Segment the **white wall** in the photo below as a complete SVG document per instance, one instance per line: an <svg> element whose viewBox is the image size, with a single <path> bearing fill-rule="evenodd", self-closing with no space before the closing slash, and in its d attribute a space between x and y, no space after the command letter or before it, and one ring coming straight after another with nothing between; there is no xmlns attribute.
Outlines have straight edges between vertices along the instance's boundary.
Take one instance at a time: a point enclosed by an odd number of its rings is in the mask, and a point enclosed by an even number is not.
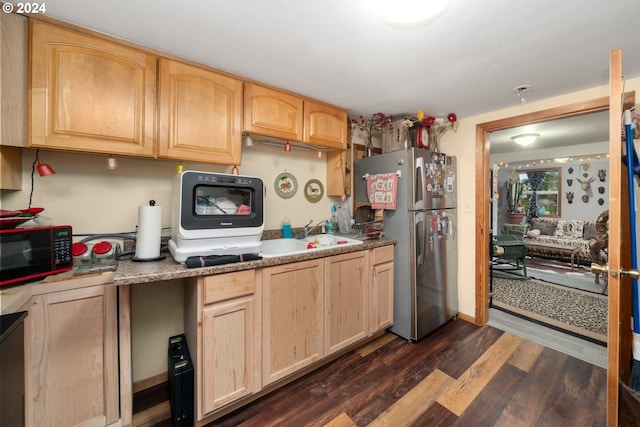
<svg viewBox="0 0 640 427"><path fill-rule="evenodd" d="M139 205L146 205L152 198L162 207L163 225L170 226L169 203L172 179L175 173L176 161L116 157L120 168L112 172L104 168L107 156L103 155L40 150L40 160L51 165L57 173L47 177L41 177L35 174L32 206L44 207L45 211L40 215L51 218L54 224L72 224L75 233L134 232L137 221ZM289 216L293 227L303 226L311 219L318 221L329 218L332 204L340 202L339 198L323 197L318 203L311 203L305 198L302 190L309 179L318 179L326 186L326 153L319 159L317 151L306 152L295 150L287 153L280 149L256 143L254 147L244 148L240 174L262 177L266 188L265 211L265 229L278 229L284 216ZM19 209L27 207L29 201L31 165L35 157L35 150L25 149L23 155L22 191L2 191L2 209ZM292 173L297 179L299 190L293 197L285 200L274 192L274 182L277 176L284 171ZM227 166L184 162L185 169L229 173L231 168Z"/></svg>
<svg viewBox="0 0 640 427"><path fill-rule="evenodd" d="M497 208L494 214L498 218L496 230L496 234L502 230L502 226L506 221L506 183L509 173L513 169L521 171L531 171L552 168L559 168L561 172L560 193L561 218L567 219L595 221L600 213L609 208L609 181L608 176L609 164L606 156L599 159L590 157L577 157L570 161L563 163L544 165L515 165L511 164L502 166L494 165L494 172L498 170L498 191L500 196L497 201ZM579 180L587 181L594 178L587 191L582 190ZM605 170L605 182L600 181L598 177L598 170ZM575 194L572 203L568 203L567 192ZM587 201L582 200L583 195L588 195ZM583 165L589 164L585 172ZM586 179L582 174L587 174ZM598 188L602 188L602 194ZM601 198L602 204L598 203ZM572 173L568 173L571 168Z"/></svg>
<svg viewBox="0 0 640 427"><path fill-rule="evenodd" d="M457 156L458 170L469 172L460 174L458 181L458 206L462 206L458 218L459 235L464 244L459 245L459 259L466 260L464 264L460 263L458 275L459 279L459 311L467 316L475 317L475 243L476 209L475 203L476 191L475 179L476 159L476 125L483 123L547 109L603 97L609 96L609 85L602 86L543 100L536 101L534 92L526 98L531 102L521 105L514 96L514 107L504 109L467 118L460 120L457 132L447 132L442 138L441 147L443 152ZM630 91L636 91L636 98L640 93L640 77L625 81L625 90ZM603 64L605 70L608 64Z"/></svg>

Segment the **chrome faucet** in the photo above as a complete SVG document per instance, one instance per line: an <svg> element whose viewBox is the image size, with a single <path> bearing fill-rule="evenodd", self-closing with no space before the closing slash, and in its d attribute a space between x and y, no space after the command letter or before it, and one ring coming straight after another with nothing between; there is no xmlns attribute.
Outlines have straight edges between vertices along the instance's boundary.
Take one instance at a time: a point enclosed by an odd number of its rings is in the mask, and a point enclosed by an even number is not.
<svg viewBox="0 0 640 427"><path fill-rule="evenodd" d="M321 221L312 227L311 224L313 223L313 219L311 219L307 224L303 226L303 230L302 233L298 234L295 238L302 239L306 238L309 234L311 232L317 228L318 227L324 225L327 221L325 220Z"/></svg>

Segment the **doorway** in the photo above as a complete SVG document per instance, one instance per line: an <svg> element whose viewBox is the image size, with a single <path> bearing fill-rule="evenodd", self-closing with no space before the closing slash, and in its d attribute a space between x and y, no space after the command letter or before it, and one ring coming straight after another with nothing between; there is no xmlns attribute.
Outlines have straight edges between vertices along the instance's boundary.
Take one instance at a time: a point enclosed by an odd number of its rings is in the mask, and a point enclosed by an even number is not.
<svg viewBox="0 0 640 427"><path fill-rule="evenodd" d="M511 127L523 123L533 123L555 117L566 117L584 112L610 109L609 120L610 165L611 181L611 200L617 200L610 208L609 249L608 271L609 269L609 311L607 381L607 425L617 425L619 400L618 391L620 384L629 380L630 371L629 356L631 352L630 332L622 332L621 325L628 325L631 314L630 280L628 276L619 274L625 266L630 265L630 239L628 234L621 233L629 223L629 213L621 209L623 196L627 189L623 180L621 160L622 156L622 111L635 105L635 92L624 92L622 72L622 50L611 51L610 70L609 97L600 98L593 100L550 109L538 112L480 124L476 126L476 237L475 241L476 257L476 289L475 322L481 325L486 324L488 319L488 266L486 261L489 255L489 203L487 195L489 190L489 153L488 132Z"/></svg>
<svg viewBox="0 0 640 427"><path fill-rule="evenodd" d="M476 281L476 309L475 318L477 324L484 324L488 322L489 280L489 270L487 261L490 257L490 240L489 229L491 231L489 201L487 195L491 194L490 169L491 167L489 133L510 128L593 112L607 110L609 106L609 98L605 97L586 102L564 106L480 124L476 128L476 145L478 152L476 158L476 183L477 187L476 196L477 215L476 238L476 264L477 268Z"/></svg>
<svg viewBox="0 0 640 427"><path fill-rule="evenodd" d="M590 269L591 259L590 244L596 241L596 220L604 210L608 210L609 196L608 186L609 115L607 109L561 118L557 118L490 132L491 198L490 222L493 238L502 254L493 253L490 257L490 307L517 315L528 321L606 346L607 338L607 298L602 293L604 284L595 284L595 276ZM525 146L516 143L517 135L535 135L535 142ZM509 212L516 212L516 207L524 218L524 223L512 224Z"/></svg>

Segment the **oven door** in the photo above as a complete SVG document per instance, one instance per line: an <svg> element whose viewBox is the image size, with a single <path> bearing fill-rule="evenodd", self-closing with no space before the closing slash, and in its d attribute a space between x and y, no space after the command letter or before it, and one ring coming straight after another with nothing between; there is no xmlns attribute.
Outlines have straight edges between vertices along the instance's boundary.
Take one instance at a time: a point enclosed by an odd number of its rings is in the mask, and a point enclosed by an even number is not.
<svg viewBox="0 0 640 427"><path fill-rule="evenodd" d="M234 175L216 174L188 171L182 175L181 192L180 226L183 231L229 230L262 228L264 223L264 188L263 181L259 178Z"/></svg>
<svg viewBox="0 0 640 427"><path fill-rule="evenodd" d="M0 235L0 266L2 274L0 285L19 283L40 277L52 271L51 233L47 230L32 230L24 229L24 230L2 233Z"/></svg>

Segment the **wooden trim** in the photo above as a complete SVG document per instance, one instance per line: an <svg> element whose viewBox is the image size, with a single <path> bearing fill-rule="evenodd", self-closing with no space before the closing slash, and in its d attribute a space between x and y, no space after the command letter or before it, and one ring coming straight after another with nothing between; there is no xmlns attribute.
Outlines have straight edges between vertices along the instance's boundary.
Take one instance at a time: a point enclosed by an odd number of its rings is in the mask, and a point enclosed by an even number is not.
<svg viewBox="0 0 640 427"><path fill-rule="evenodd" d="M471 316L467 315L463 313L458 313L456 317L460 320L468 321L467 322L475 324L475 318Z"/></svg>
<svg viewBox="0 0 640 427"><path fill-rule="evenodd" d="M119 323L119 337L120 385L120 418L122 426L128 426L132 425L133 396L132 389L131 333L131 294L129 285L123 285L117 287L118 293Z"/></svg>
<svg viewBox="0 0 640 427"><path fill-rule="evenodd" d="M610 120L609 125L610 177L610 200L618 203L610 203L609 212L609 255L608 264L610 271L618 271L624 267L630 268L631 264L629 231L630 220L628 188L626 176L626 168L621 161L624 142L622 135L622 111L635 105L635 92L624 93L624 79L622 75L622 50L611 51L610 76ZM608 340L607 400L607 426L618 426L619 398L619 382L626 382L630 379L631 332L629 321L631 317L631 280L627 277L609 275Z"/></svg>
<svg viewBox="0 0 640 427"><path fill-rule="evenodd" d="M132 390L133 394L140 392L164 383L168 382L168 373L164 372L148 378L137 382L132 384Z"/></svg>
<svg viewBox="0 0 640 427"><path fill-rule="evenodd" d="M606 110L609 106L609 97L603 97L595 99L571 104L483 123L476 125L476 233L475 237L476 247L476 298L475 323L482 326L488 322L488 286L489 276L488 272L490 220L489 216L490 206L490 154L489 133L495 131L517 126L540 122L548 120L573 116L586 113Z"/></svg>
<svg viewBox="0 0 640 427"><path fill-rule="evenodd" d="M620 377L620 351L617 331L619 330L620 280L618 276L608 276L609 293L608 322L607 403L607 427L613 427L618 425L618 381ZM621 50L611 52L610 63L610 103L609 126L609 144L610 158L615 156L619 159L622 152L621 144L622 106L619 101L622 90L621 59ZM611 269L616 269L620 266L619 251L611 249L620 247L620 237L621 184L622 179L620 167L620 162L610 162L609 174L610 178L609 191L610 196L609 213L609 251L608 264ZM610 203L616 199L619 203Z"/></svg>

